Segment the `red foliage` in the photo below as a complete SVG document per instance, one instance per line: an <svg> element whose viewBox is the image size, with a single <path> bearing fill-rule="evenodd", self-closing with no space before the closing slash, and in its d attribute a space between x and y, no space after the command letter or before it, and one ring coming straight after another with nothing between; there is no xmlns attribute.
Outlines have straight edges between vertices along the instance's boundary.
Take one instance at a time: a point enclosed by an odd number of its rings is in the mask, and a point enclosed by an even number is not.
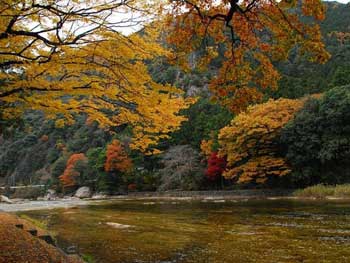
<svg viewBox="0 0 350 263"><path fill-rule="evenodd" d="M106 158L105 167L105 171L108 172L115 171L126 172L130 170L132 166L132 163L120 142L117 140L113 140L111 144L107 146Z"/></svg>
<svg viewBox="0 0 350 263"><path fill-rule="evenodd" d="M128 186L128 191L136 191L137 185L134 183L130 184Z"/></svg>
<svg viewBox="0 0 350 263"><path fill-rule="evenodd" d="M86 161L87 159L83 153L78 153L80 154L72 154L68 160L64 172L59 178L64 188L71 187L76 185L75 179L74 178L80 175L78 171L75 170L75 167L78 161Z"/></svg>
<svg viewBox="0 0 350 263"><path fill-rule="evenodd" d="M213 181L217 179L221 176L225 169L227 164L226 158L220 157L217 154L217 152L212 152L208 160L207 159L208 165L205 175L206 175L208 179Z"/></svg>

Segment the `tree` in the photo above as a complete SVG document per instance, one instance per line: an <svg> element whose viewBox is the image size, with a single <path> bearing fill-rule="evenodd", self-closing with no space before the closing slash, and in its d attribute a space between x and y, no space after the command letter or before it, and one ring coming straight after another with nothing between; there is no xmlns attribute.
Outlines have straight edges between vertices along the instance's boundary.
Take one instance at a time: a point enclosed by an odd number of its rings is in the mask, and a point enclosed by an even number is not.
<svg viewBox="0 0 350 263"><path fill-rule="evenodd" d="M214 59L222 57L221 65L216 76L210 81L210 87L215 99L219 101L234 112L238 112L253 102L262 101L264 90L276 89L280 77L272 62L287 59L291 50L296 47L299 54L314 62L325 63L330 56L323 45L318 21L324 19L324 7L321 0L306 0L300 1L252 0L239 1L235 0L211 0L207 1L191 0L173 0L171 7L165 10L171 14L168 18L168 25L169 29L168 41L176 49L174 60L185 68L193 67L193 63L189 63L188 55L199 50L201 51L201 59L195 66L199 68L207 68ZM304 16L313 18L307 20L303 19Z"/></svg>
<svg viewBox="0 0 350 263"><path fill-rule="evenodd" d="M341 66L337 67L333 75L331 80L331 84L333 87L342 86L350 84L350 67L349 65L345 65L344 67Z"/></svg>
<svg viewBox="0 0 350 263"><path fill-rule="evenodd" d="M327 183L334 184L350 182L350 167L349 163L350 151L350 85L334 88L325 93L321 98L308 100L303 109L296 115L295 119L284 128L281 135L281 143L286 147L286 158L293 168L293 172L291 178L297 186L305 186L320 183Z"/></svg>
<svg viewBox="0 0 350 263"><path fill-rule="evenodd" d="M219 156L227 156L227 167L223 175L229 179L235 178L239 183L245 183L249 182L262 183L266 182L270 178L283 176L291 172L290 167L282 155L280 146L278 140L282 129L284 125L293 119L294 115L303 105L303 100L278 99L280 100L269 100L268 102L249 107L247 111L240 114L232 120L231 124L221 129L219 136L220 149Z"/></svg>
<svg viewBox="0 0 350 263"><path fill-rule="evenodd" d="M205 174L209 180L214 181L221 177L227 165L226 158L218 156L217 152L212 152L212 153L207 161L208 165Z"/></svg>
<svg viewBox="0 0 350 263"><path fill-rule="evenodd" d="M87 164L87 159L83 153L78 153L80 154L72 154L69 158L66 164L66 167L63 173L59 178L64 188L69 188L77 186L79 186L79 184L82 180L79 177L83 176L82 171L82 167L81 165Z"/></svg>
<svg viewBox="0 0 350 263"><path fill-rule="evenodd" d="M232 118L232 114L223 107L217 104L211 103L208 99L200 98L199 100L181 113L189 119L181 125L180 129L176 131L171 134L171 144L181 145L188 144L197 149L199 149L202 140L206 139L207 140L217 136L218 130L225 126L229 123Z"/></svg>
<svg viewBox="0 0 350 263"><path fill-rule="evenodd" d="M170 132L176 129L185 118L176 114L188 105L181 96L181 91L168 85L161 85L153 82L143 61L168 54L156 41L158 33L150 27L145 27L141 33L125 36L118 32L118 28L140 23L144 25L143 21L115 21L116 13L121 12L132 12L136 9L146 17L152 12L151 6L143 1L122 0L68 1L57 0L46 2L4 0L1 5L0 16L0 96L1 119L9 119L17 117L27 109L39 110L45 112L48 118L62 118L56 121L58 127L73 122L76 114L86 113L90 121L97 121L104 127L129 124L133 127L134 139L132 147L145 151L149 145L153 144Z"/></svg>
<svg viewBox="0 0 350 263"><path fill-rule="evenodd" d="M204 170L201 163L200 159L201 159L199 152L188 145L179 145L171 147L161 155L162 158L161 163L163 164L163 168L159 170L159 174L161 178L161 182L157 190L161 191L172 190L199 190L203 183L203 178Z"/></svg>
<svg viewBox="0 0 350 263"><path fill-rule="evenodd" d="M107 146L106 157L106 161L104 167L106 172L121 172L121 173L130 171L132 167L132 163L124 149L124 148L118 140L113 140L112 143Z"/></svg>

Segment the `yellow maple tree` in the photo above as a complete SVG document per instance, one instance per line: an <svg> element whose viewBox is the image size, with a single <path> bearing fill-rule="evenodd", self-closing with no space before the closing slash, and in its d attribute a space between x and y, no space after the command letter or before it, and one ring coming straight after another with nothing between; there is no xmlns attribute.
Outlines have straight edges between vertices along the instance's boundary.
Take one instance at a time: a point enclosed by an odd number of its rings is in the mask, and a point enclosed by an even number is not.
<svg viewBox="0 0 350 263"><path fill-rule="evenodd" d="M304 100L279 99L275 100L270 99L268 102L249 107L246 112L240 114L232 120L231 124L220 130L219 138L220 150L219 152L220 156L227 156L227 166L223 175L227 178L234 178L240 183L252 182L263 183L273 176L283 176L287 174L291 171L289 166L283 157L280 156L278 140L282 127L293 118L296 112L302 107Z"/></svg>
<svg viewBox="0 0 350 263"><path fill-rule="evenodd" d="M196 0L173 0L170 7L166 8L167 20L167 25L169 33L167 38L176 51L174 57L169 58L187 70L192 66L189 62L188 55L198 52L200 59L195 66L199 69L207 69L215 59L221 59L219 70L215 77L210 80L210 87L214 99L220 102L232 111L236 113L253 103L261 101L265 90L277 88L280 76L272 62L287 59L291 50L296 47L297 53L313 62L325 63L330 56L323 43L318 21L324 19L325 9L321 0L304 0L300 1L278 0L208 0L204 1ZM302 20L305 16L313 19Z"/></svg>
<svg viewBox="0 0 350 263"><path fill-rule="evenodd" d="M159 56L165 56L169 53L157 43L159 32L152 27L144 25L142 32L125 36L117 31L118 27L141 23L139 20L114 21L117 12L131 12L135 10L146 16L151 10L151 6L143 1L121 0L94 0L84 1L80 0L68 1L59 0L49 1L3 0L1 4L0 15L0 97L1 119L8 119L19 116L26 110L39 110L45 113L48 118L58 118L56 125L60 127L73 122L76 114L86 113L89 121L98 121L102 127L116 126L127 124L132 126L134 138L131 147L144 151L178 127L185 118L177 114L180 110L189 106L191 100L185 101L180 90L169 85L161 85L154 82L148 72L145 62Z"/></svg>

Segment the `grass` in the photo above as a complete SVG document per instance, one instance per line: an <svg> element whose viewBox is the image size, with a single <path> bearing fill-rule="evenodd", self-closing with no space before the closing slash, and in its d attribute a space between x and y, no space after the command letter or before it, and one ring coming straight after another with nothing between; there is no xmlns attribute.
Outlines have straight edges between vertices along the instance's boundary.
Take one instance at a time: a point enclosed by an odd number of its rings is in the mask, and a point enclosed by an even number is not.
<svg viewBox="0 0 350 263"><path fill-rule="evenodd" d="M48 229L47 224L47 222L43 222L35 219L26 215L19 215L19 217L30 222L35 226L42 229L46 230Z"/></svg>
<svg viewBox="0 0 350 263"><path fill-rule="evenodd" d="M334 186L319 184L317 185L311 186L304 189L301 189L294 192L294 195L300 197L310 197L322 199L323 198L329 197L350 198L350 184L336 185Z"/></svg>

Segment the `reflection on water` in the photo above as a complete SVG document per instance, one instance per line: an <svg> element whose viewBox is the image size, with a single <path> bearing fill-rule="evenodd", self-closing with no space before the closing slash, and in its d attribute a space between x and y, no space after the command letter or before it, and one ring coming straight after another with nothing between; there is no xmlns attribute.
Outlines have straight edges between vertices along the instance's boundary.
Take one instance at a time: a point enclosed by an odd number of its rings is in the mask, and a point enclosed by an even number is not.
<svg viewBox="0 0 350 263"><path fill-rule="evenodd" d="M192 201L170 202L130 200L132 201L112 201L101 204L78 208L24 212L20 213L46 222L49 229L54 233L59 244L64 250L75 245L81 254L89 255L97 262L124 262L161 262L165 263L176 262L278 262L350 262L350 204L343 202L312 202L268 200L262 201L244 201L208 202Z"/></svg>

